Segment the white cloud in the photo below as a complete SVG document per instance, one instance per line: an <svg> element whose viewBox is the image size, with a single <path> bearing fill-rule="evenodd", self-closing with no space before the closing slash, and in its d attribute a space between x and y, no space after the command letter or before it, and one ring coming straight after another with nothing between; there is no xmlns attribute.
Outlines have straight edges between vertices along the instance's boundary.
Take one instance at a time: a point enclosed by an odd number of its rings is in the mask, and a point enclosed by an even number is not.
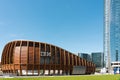
<svg viewBox="0 0 120 80"><path fill-rule="evenodd" d="M10 37L17 37L17 34L10 34Z"/></svg>
<svg viewBox="0 0 120 80"><path fill-rule="evenodd" d="M25 35L23 34L11 34L8 36L16 38L17 37L23 37Z"/></svg>

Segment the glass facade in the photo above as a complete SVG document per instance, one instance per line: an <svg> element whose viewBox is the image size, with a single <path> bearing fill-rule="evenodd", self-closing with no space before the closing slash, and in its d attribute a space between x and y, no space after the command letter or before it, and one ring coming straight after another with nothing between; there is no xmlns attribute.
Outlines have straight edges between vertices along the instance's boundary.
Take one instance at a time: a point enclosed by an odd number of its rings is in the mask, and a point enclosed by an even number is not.
<svg viewBox="0 0 120 80"><path fill-rule="evenodd" d="M91 56L89 54L85 53L78 53L78 56L82 58L88 60L86 61L91 61Z"/></svg>
<svg viewBox="0 0 120 80"><path fill-rule="evenodd" d="M103 68L104 66L104 54L101 52L95 52L91 54L92 58L92 62L96 65L96 68Z"/></svg>
<svg viewBox="0 0 120 80"><path fill-rule="evenodd" d="M111 60L112 61L120 61L120 56L119 58L120 52L120 0L111 0L111 16L110 29L111 27L110 32L110 45L111 49L110 53L111 51L111 57L112 55Z"/></svg>
<svg viewBox="0 0 120 80"><path fill-rule="evenodd" d="M109 67L110 65L110 63L116 61L120 61L120 0L105 0L105 29L104 33L105 31L104 40L105 40L104 45L104 51L106 58L106 62Z"/></svg>

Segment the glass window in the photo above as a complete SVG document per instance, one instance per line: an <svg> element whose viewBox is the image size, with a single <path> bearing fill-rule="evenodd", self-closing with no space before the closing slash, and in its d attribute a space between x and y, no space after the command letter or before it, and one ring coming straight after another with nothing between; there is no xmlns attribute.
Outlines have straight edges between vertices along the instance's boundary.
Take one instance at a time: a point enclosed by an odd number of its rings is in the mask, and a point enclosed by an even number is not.
<svg viewBox="0 0 120 80"><path fill-rule="evenodd" d="M44 64L44 57L40 57L40 64Z"/></svg>

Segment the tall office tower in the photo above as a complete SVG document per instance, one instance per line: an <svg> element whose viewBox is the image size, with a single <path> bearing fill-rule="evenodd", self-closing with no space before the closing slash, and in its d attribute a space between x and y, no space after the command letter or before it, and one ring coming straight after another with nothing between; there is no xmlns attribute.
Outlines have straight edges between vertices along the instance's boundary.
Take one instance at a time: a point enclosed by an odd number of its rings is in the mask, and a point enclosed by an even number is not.
<svg viewBox="0 0 120 80"><path fill-rule="evenodd" d="M92 62L96 65L96 69L102 69L104 66L104 54L101 52L93 52L92 54L91 52Z"/></svg>
<svg viewBox="0 0 120 80"><path fill-rule="evenodd" d="M120 0L105 0L105 13L104 18L105 16L104 20L105 22L104 27L105 25L104 30L104 51L106 58L105 56L106 62L106 68L107 66L109 73L111 69L111 63L114 62L120 61L120 55L119 57L120 53Z"/></svg>

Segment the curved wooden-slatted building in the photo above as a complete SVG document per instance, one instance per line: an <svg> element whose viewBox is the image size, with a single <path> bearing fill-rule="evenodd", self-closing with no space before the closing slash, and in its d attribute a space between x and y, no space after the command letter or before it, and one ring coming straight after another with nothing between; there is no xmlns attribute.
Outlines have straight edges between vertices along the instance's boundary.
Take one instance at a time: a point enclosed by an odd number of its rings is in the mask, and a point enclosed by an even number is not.
<svg viewBox="0 0 120 80"><path fill-rule="evenodd" d="M13 41L6 44L3 51L1 60L2 68L3 73L10 73L18 75L62 75L83 74L91 74L95 72L95 64L94 64L91 62L87 61L68 51L54 45L48 44L49 43L38 42L22 40L16 40L18 41Z"/></svg>

